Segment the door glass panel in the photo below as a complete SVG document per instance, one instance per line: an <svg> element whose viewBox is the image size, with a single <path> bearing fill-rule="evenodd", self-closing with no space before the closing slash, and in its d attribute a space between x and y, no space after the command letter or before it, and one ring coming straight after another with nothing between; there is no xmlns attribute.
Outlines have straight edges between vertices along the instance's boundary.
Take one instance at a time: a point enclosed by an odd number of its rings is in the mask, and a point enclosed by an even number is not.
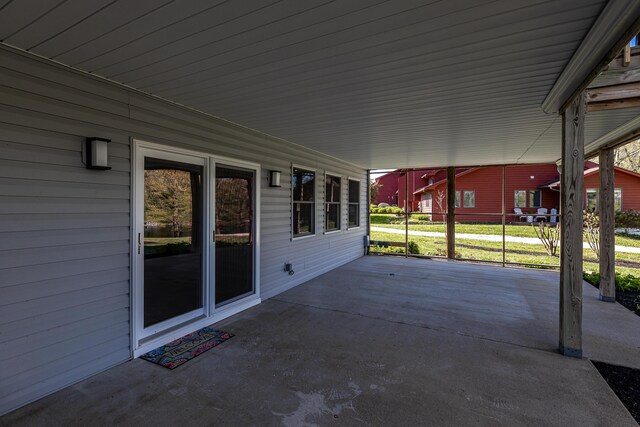
<svg viewBox="0 0 640 427"><path fill-rule="evenodd" d="M216 169L215 200L215 299L216 305L233 301L254 292L254 212L255 206L254 171L226 166L218 165Z"/></svg>
<svg viewBox="0 0 640 427"><path fill-rule="evenodd" d="M203 307L203 248L202 244L203 230L203 166L146 157L144 176L144 328Z"/></svg>

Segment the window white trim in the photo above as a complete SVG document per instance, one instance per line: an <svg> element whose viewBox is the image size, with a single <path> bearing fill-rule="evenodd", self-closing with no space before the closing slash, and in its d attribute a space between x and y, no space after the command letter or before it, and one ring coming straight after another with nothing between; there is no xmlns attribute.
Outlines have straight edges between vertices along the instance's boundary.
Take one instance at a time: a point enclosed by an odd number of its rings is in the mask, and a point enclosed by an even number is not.
<svg viewBox="0 0 640 427"><path fill-rule="evenodd" d="M543 207L543 203L542 194L543 196L542 190L538 189L530 189L527 194L528 198L528 203L530 208L541 208ZM536 192L540 194L540 202L538 206L536 206L532 203L532 199L531 197L532 193L536 193Z"/></svg>
<svg viewBox="0 0 640 427"><path fill-rule="evenodd" d="M343 231L343 203L344 181L344 177L340 174L324 170L323 189L324 198L323 209L323 218L322 222L323 226L323 234L334 234ZM336 229L327 230L327 206L329 203L336 204L336 202L327 202L326 183L327 177L332 177L340 179L340 188L338 206L338 228Z"/></svg>
<svg viewBox="0 0 640 427"><path fill-rule="evenodd" d="M179 337L226 318L261 302L260 265L261 242L260 238L261 222L261 164L216 155L207 151L196 151L165 144L143 141L131 137L131 202L132 206L131 221L130 311L131 351L133 357L137 357L156 347ZM204 168L203 183L203 219L203 241L210 244L203 244L203 309L194 311L144 329L138 328L143 313L139 305L144 302L140 290L138 275L141 271L140 259L137 253L137 244L136 233L145 228L139 225L139 216L144 210L143 190L140 186L139 172L144 170L144 154L161 152L178 161L192 162L194 158L200 159ZM250 169L255 172L255 200L254 219L255 223L254 252L254 292L240 299L216 308L213 300L215 293L215 255L210 238L213 232L212 214L215 210L215 167L217 163ZM168 326L170 330L163 330L163 326ZM173 325L178 328L171 331Z"/></svg>
<svg viewBox="0 0 640 427"><path fill-rule="evenodd" d="M527 208L527 204L528 192L527 190L517 189L515 190L514 191L514 207L517 208ZM524 205L519 205L518 202L518 193L522 193L520 192L524 193Z"/></svg>
<svg viewBox="0 0 640 427"><path fill-rule="evenodd" d="M468 208L470 209L475 208L475 190L462 190L462 207L464 208ZM473 205L471 206L466 206L465 204L465 200L466 202L465 195L468 193L473 193Z"/></svg>
<svg viewBox="0 0 640 427"><path fill-rule="evenodd" d="M595 213L599 212L600 192L600 188L585 188L585 194L584 209L589 210L589 193L595 194ZM624 202L623 191L623 187L614 187L614 206L615 212L623 212L624 208L623 204ZM620 205L619 209L615 209L616 203L616 196L619 192L620 196Z"/></svg>
<svg viewBox="0 0 640 427"><path fill-rule="evenodd" d="M356 230L362 227L362 220L361 216L362 212L362 198L363 194L362 187L362 179L358 178L347 176L347 185L346 191L347 195L346 212L346 230ZM358 190L359 188L358 207L358 226L349 226L349 206L351 203L349 200L349 181L359 182ZM366 203L367 209L370 204ZM365 191L365 196L366 198L367 191Z"/></svg>
<svg viewBox="0 0 640 427"><path fill-rule="evenodd" d="M318 204L317 198L318 192L318 172L317 168L298 164L291 163L290 172L290 183L291 187L290 196L290 240L293 241L317 236L318 224L318 214L317 210ZM298 235L297 237L294 233L294 206L296 202L294 199L294 187L293 183L294 169L299 169L314 172L314 189L313 214L314 214L313 223L314 228L313 233Z"/></svg>

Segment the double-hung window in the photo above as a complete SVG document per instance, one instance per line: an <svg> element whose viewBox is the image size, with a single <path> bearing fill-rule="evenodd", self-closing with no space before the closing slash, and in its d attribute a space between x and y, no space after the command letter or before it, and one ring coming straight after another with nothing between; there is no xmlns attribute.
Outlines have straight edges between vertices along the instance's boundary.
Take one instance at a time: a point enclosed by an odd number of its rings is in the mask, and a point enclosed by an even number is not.
<svg viewBox="0 0 640 427"><path fill-rule="evenodd" d="M467 208L474 208L475 206L475 191L464 191L463 207Z"/></svg>
<svg viewBox="0 0 640 427"><path fill-rule="evenodd" d="M590 188L586 190L586 209L590 211L599 212L599 190L594 188ZM618 212L622 211L622 188L614 188L614 211Z"/></svg>
<svg viewBox="0 0 640 427"><path fill-rule="evenodd" d="M514 207L525 208L527 207L526 192L525 190L515 190L514 195Z"/></svg>
<svg viewBox="0 0 640 427"><path fill-rule="evenodd" d="M467 191L462 192L458 191L455 192L455 199L454 208L460 208L462 207L467 208L471 208L475 207L475 191Z"/></svg>
<svg viewBox="0 0 640 427"><path fill-rule="evenodd" d="M315 234L315 171L298 168L294 167L292 171L293 211L292 219L293 223L293 237L300 237Z"/></svg>
<svg viewBox="0 0 640 427"><path fill-rule="evenodd" d="M529 206L533 208L538 208L542 207L541 195L541 191L539 190L529 190Z"/></svg>
<svg viewBox="0 0 640 427"><path fill-rule="evenodd" d="M325 181L325 185L326 189L325 194L325 231L327 232L340 230L341 220L341 178L337 176L326 174Z"/></svg>
<svg viewBox="0 0 640 427"><path fill-rule="evenodd" d="M356 180L348 179L348 227L351 228L360 227L360 181Z"/></svg>

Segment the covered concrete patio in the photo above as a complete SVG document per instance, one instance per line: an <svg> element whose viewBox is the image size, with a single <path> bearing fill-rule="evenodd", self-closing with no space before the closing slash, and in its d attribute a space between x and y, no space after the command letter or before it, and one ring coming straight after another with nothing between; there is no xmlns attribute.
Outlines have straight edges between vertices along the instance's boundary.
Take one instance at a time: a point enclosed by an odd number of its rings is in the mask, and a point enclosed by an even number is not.
<svg viewBox="0 0 640 427"><path fill-rule="evenodd" d="M584 359L566 358L557 353L558 319L558 273L437 261L369 256L343 266L215 326L237 334L233 339L172 371L138 359L116 367L0 418L0 425L24 426L49 425L420 425L637 425L587 358L639 368L640 319L619 305L599 302L597 290L584 284Z"/></svg>

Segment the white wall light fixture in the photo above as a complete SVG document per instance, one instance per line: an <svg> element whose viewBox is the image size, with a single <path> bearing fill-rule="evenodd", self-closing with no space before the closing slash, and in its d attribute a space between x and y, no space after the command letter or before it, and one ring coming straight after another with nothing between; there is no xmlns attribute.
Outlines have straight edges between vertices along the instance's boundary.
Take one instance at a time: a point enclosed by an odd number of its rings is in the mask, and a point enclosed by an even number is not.
<svg viewBox="0 0 640 427"><path fill-rule="evenodd" d="M281 171L273 170L269 172L270 176L269 177L269 186L272 187L281 187Z"/></svg>
<svg viewBox="0 0 640 427"><path fill-rule="evenodd" d="M108 150L107 145L111 140L102 138L92 137L86 138L85 153L85 164L87 169L102 170L109 170L112 168L108 166Z"/></svg>

